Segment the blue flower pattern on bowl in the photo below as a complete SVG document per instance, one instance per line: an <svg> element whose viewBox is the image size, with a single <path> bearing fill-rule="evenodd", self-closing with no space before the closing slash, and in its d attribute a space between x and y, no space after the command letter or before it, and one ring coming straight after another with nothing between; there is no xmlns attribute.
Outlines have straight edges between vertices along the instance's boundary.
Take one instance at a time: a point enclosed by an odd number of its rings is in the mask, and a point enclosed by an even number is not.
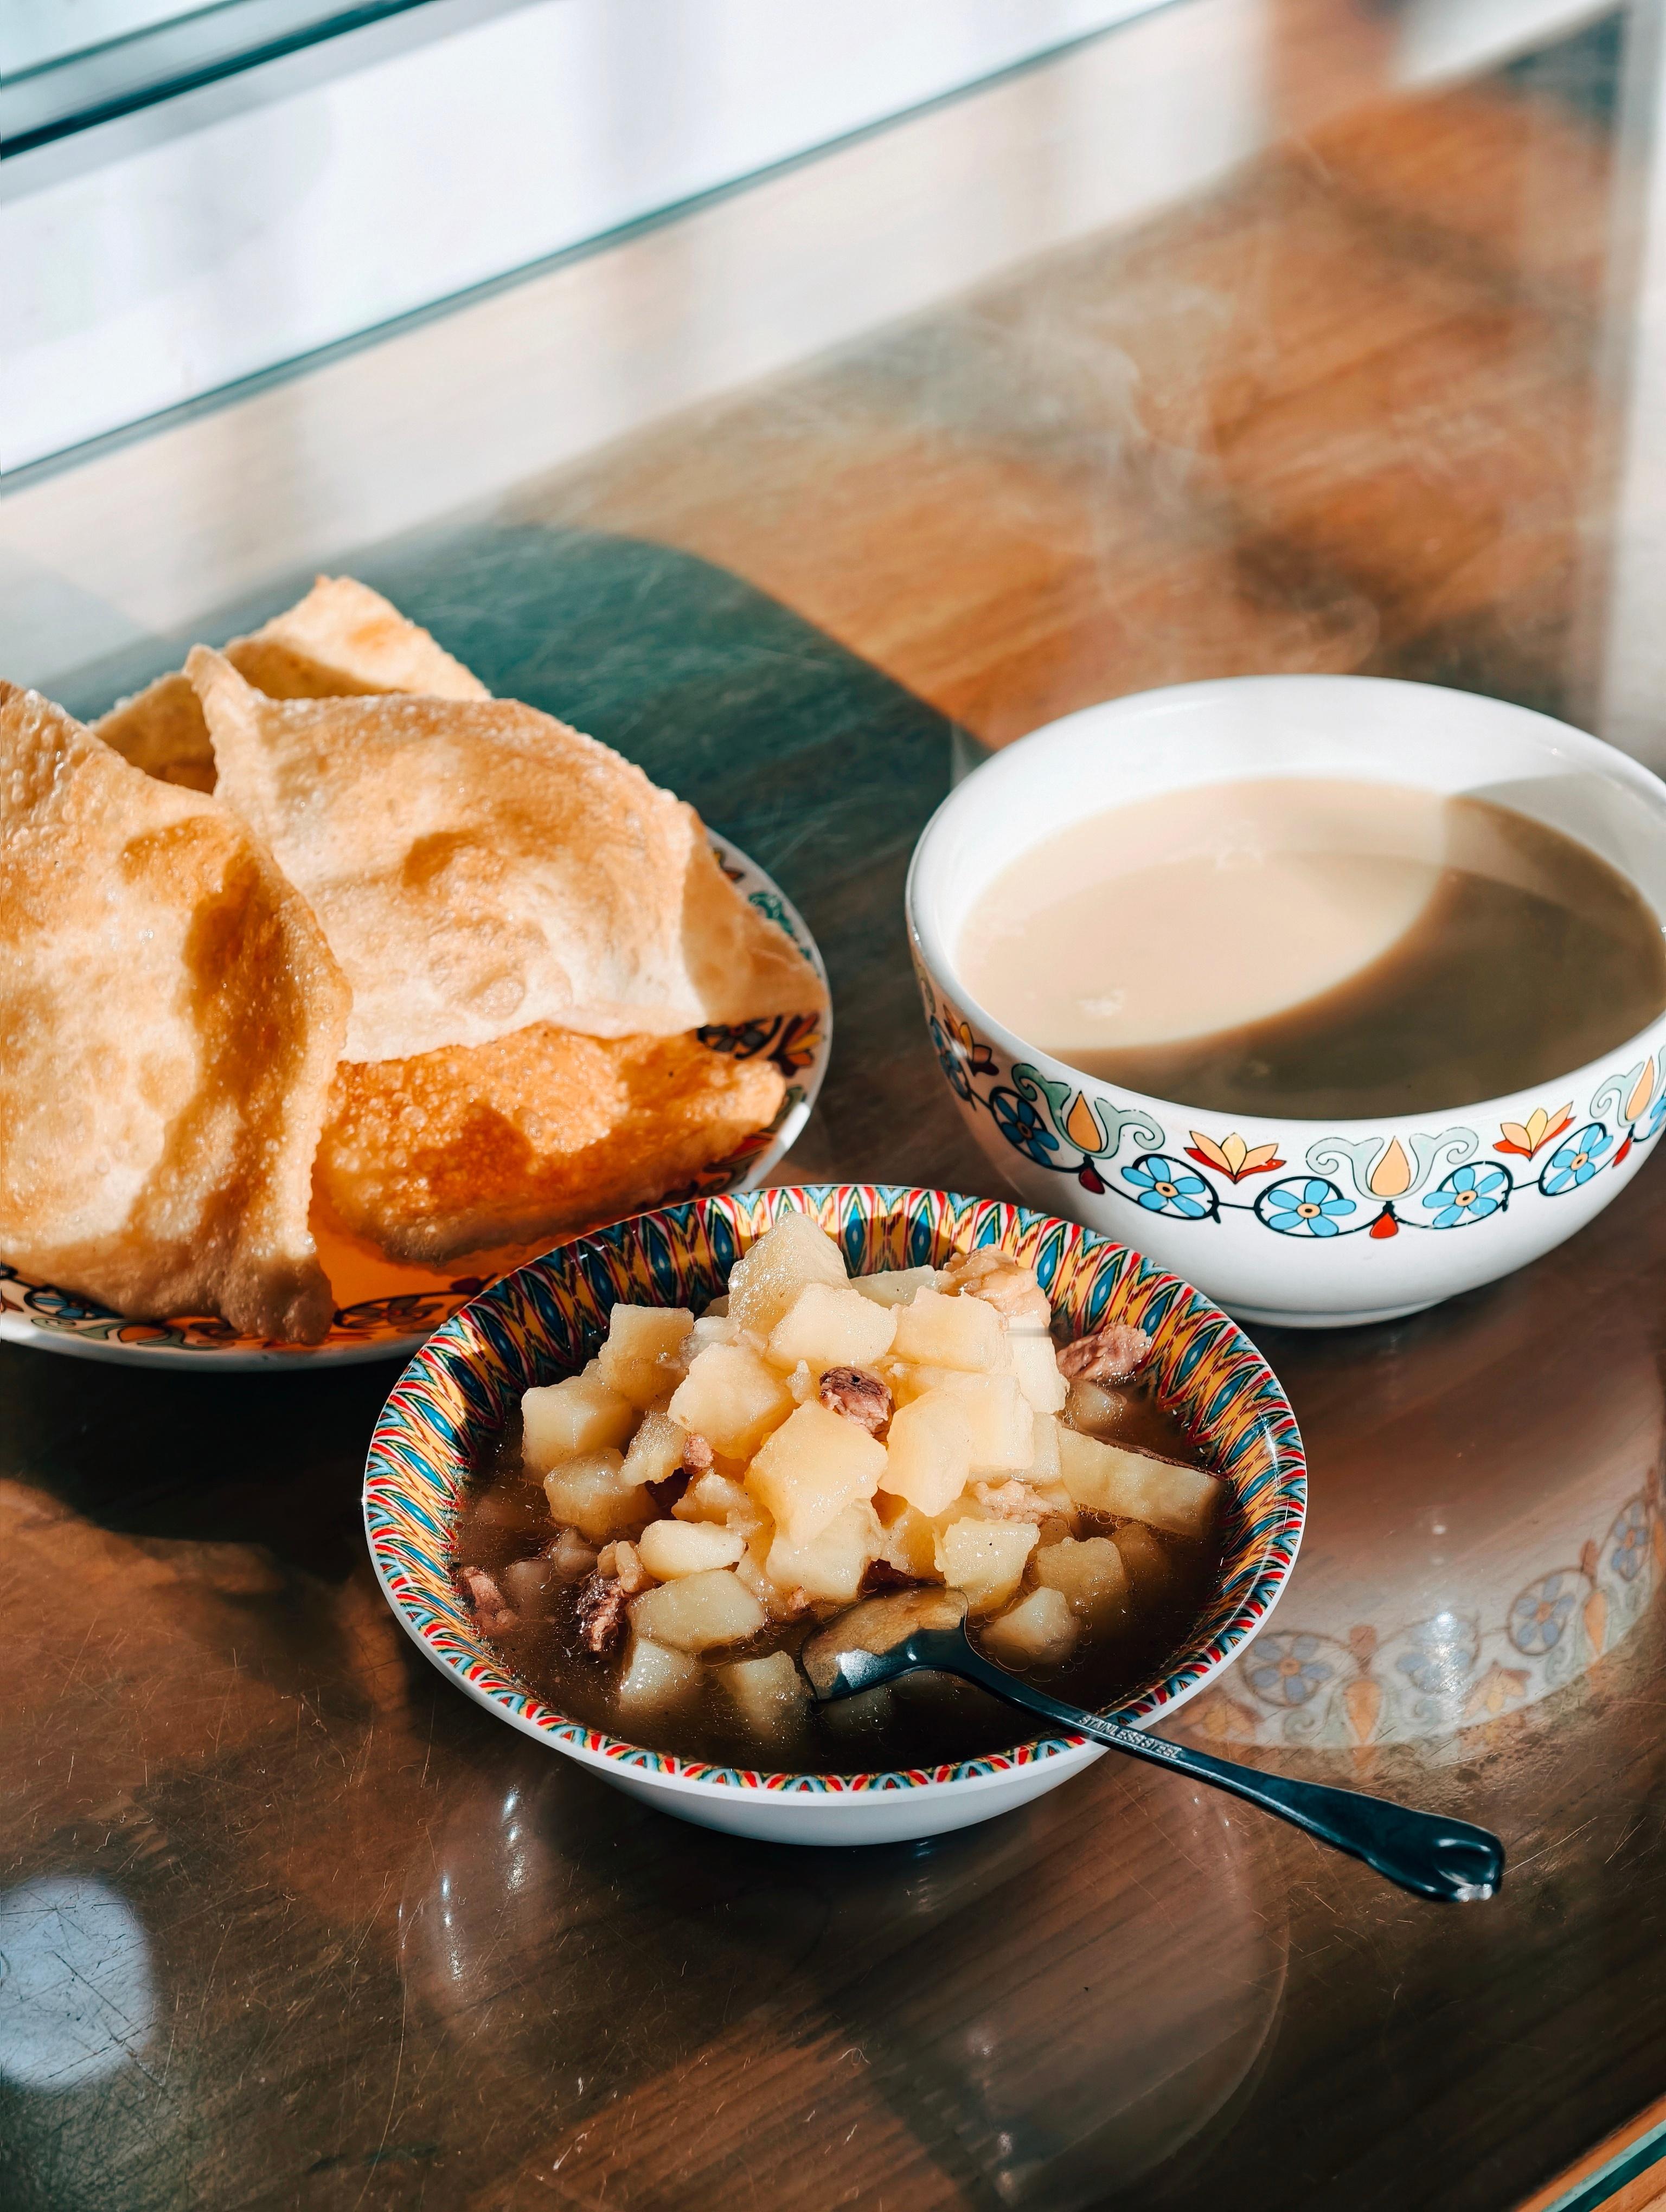
<svg viewBox="0 0 1666 2212"><path fill-rule="evenodd" d="M1540 1187L1547 1195L1558 1196L1590 1181L1614 1143L1614 1137L1601 1123L1589 1123L1565 1140L1553 1153L1540 1180Z"/></svg>
<svg viewBox="0 0 1666 2212"><path fill-rule="evenodd" d="M1335 1183L1319 1177L1287 1177L1262 1191L1256 1208L1267 1225L1283 1235L1329 1238L1339 1234L1338 1220L1359 1211L1354 1201L1345 1197Z"/></svg>
<svg viewBox="0 0 1666 2212"><path fill-rule="evenodd" d="M1424 1207L1435 1212L1432 1226L1438 1230L1453 1228L1483 1218L1499 1211L1506 1202L1511 1185L1509 1174L1503 1167L1486 1164L1458 1167L1421 1200Z"/></svg>
<svg viewBox="0 0 1666 2212"><path fill-rule="evenodd" d="M1043 1165L1053 1164L1050 1156L1059 1151L1058 1140L1049 1133L1035 1104L1003 1087L991 1093L989 1103L995 1121L1008 1144Z"/></svg>
<svg viewBox="0 0 1666 2212"><path fill-rule="evenodd" d="M1535 1655L1548 1651L1560 1641L1579 1594L1573 1576L1560 1571L1547 1575L1520 1595L1511 1607L1507 1628L1511 1641L1523 1654Z"/></svg>
<svg viewBox="0 0 1666 2212"><path fill-rule="evenodd" d="M1213 1193L1203 1178L1164 1154L1148 1154L1122 1170L1122 1180L1132 1188L1139 1205L1146 1210L1194 1219L1202 1218L1213 1211Z"/></svg>
<svg viewBox="0 0 1666 2212"><path fill-rule="evenodd" d="M1262 1636L1247 1662L1248 1679L1256 1694L1270 1705L1290 1707L1304 1705L1331 1680L1335 1669L1319 1656L1319 1638L1310 1633L1290 1636Z"/></svg>
<svg viewBox="0 0 1666 2212"><path fill-rule="evenodd" d="M920 982L932 1046L945 1079L965 1109L988 1114L1004 1142L1031 1162L1156 1216L1219 1225L1231 1214L1245 1214L1274 1234L1310 1243L1368 1236L1389 1252L1402 1231L1444 1231L1503 1216L1527 1192L1554 1199L1588 1185L1601 1170L1634 1167L1637 1152L1666 1129L1666 1065L1614 1071L1593 1089L1584 1123L1566 1135L1572 1108L1542 1106L1500 1122L1490 1150L1544 1165L1530 1182L1487 1154L1487 1132L1462 1126L1388 1136L1329 1135L1308 1146L1305 1170L1253 1189L1246 1179L1283 1168L1277 1139L1257 1131L1165 1130L1147 1104L1120 1104L1088 1085L1000 1055L921 969ZM1136 1156L1124 1166L1117 1158L1132 1134ZM1339 1175L1351 1176L1356 1196L1346 1196Z"/></svg>

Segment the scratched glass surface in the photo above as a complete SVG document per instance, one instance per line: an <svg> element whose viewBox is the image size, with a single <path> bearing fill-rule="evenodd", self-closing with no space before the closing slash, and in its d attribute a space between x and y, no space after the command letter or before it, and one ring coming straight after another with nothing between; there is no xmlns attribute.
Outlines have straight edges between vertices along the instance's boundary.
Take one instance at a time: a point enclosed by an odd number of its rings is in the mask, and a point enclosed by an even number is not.
<svg viewBox="0 0 1666 2212"><path fill-rule="evenodd" d="M1022 1814L933 1844L855 1852L769 1850L671 1824L499 1726L424 1666L378 1596L358 1531L358 1476L387 1370L209 1378L134 1373L0 1346L0 1550L7 1606L0 1821L0 2202L19 2212L442 2207L1148 2208L1485 2212L1518 2203L1656 2095L1666 2011L1660 1474L1666 1412L1666 1171L1655 1164L1587 1232L1526 1274L1403 1323L1332 1336L1264 1334L1310 1447L1310 1533L1274 1622L1173 1732L1253 1761L1449 1808L1505 1836L1511 1871L1497 1902L1447 1911L1417 1903L1286 1829L1112 1757ZM1547 708L1666 762L1666 454L1660 431L1663 42L1655 9L1533 9L1505 39L1493 9L1322 0L1189 0L828 160L884 201L879 277L934 191L1019 242L975 284L894 303L830 353L783 362L557 470L423 493L374 446L302 533L302 447L397 343L0 492L0 532L52 530L52 649L8 671L87 710L289 598L314 565L382 586L500 690L554 708L641 759L780 877L827 952L840 1036L823 1103L785 1173L998 1188L952 1115L922 1033L899 919L907 852L960 758L1105 695L1242 669L1359 670L1454 683ZM843 283L813 163L681 221L690 313L728 281L710 239L763 265L787 242ZM267 571L190 536L185 453L238 453L286 550ZM140 517L191 617L116 608L111 552ZM441 453L451 399L440 376L390 386L388 416ZM972 147L948 185L908 164ZM1134 102L1146 132L1111 191ZM548 366L526 356L529 422Z"/></svg>

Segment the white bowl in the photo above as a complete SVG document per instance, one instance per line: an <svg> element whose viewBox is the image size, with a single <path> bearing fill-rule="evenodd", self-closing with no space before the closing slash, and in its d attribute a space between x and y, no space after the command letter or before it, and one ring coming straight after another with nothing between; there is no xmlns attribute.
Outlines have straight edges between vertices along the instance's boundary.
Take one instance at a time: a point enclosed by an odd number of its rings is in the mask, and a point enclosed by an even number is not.
<svg viewBox="0 0 1666 2212"><path fill-rule="evenodd" d="M1625 873L1666 920L1666 785L1624 754L1547 716L1479 696L1374 678L1291 676L1227 679L1154 691L1087 708L1033 733L976 770L940 807L919 841L908 880L907 919L933 1043L964 1118L1000 1172L1027 1200L1135 1245L1243 1319L1297 1326L1335 1326L1394 1318L1499 1278L1563 1243L1626 1188L1666 1121L1666 1013L1606 1056L1532 1090L1395 1119L1319 1121L1234 1117L1129 1091L1116 1095L1006 1029L971 998L957 974L953 952L970 911L994 876L1021 853L1091 813L1166 792L1246 777L1312 776L1404 784L1492 799L1578 838Z"/></svg>

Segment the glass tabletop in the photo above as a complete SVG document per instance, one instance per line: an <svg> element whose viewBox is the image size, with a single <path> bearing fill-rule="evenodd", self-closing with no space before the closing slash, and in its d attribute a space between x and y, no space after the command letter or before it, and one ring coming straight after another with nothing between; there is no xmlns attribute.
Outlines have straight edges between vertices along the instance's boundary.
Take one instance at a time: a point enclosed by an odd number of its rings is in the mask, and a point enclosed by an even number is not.
<svg viewBox="0 0 1666 2212"><path fill-rule="evenodd" d="M1234 1757L1451 1811L1504 1836L1511 1873L1490 1905L1436 1909L1252 1813L1113 1757L1017 1814L923 1845L839 1852L742 1844L670 1822L498 1724L424 1667L378 1595L357 1518L365 1441L396 1369L182 1378L0 1346L0 1520L10 1604L0 1835L0 2200L25 2212L418 2206L1247 2208L1485 2212L1553 2199L1561 2175L1659 2097L1666 1902L1662 1731L1666 1184L1651 1163L1622 1205L1519 1276L1401 1322L1341 1333L1256 1332L1293 1401L1313 1468L1310 1532L1275 1621L1170 1731ZM1662 629L1662 27L1657 9L1188 0L633 237L0 486L0 666L86 714L288 601L318 567L374 583L501 692L550 708L641 761L780 880L824 948L838 1012L833 1071L780 1180L885 1179L1005 1195L959 1125L931 1054L903 941L902 874L921 826L978 754L1091 701L1179 679L1268 669L1366 672L1456 685L1541 708L1666 763Z"/></svg>

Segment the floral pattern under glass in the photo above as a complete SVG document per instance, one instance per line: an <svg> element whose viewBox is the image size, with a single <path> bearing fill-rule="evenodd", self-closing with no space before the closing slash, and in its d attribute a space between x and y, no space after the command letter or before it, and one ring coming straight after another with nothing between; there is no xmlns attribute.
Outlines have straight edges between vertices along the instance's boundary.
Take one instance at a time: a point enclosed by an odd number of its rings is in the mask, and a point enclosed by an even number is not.
<svg viewBox="0 0 1666 2212"><path fill-rule="evenodd" d="M1460 1691L1473 1670L1481 1646L1480 1628L1474 1620L1445 1611L1418 1624L1411 1632L1411 1648L1399 1656L1395 1663L1421 1692L1429 1697L1452 1696Z"/></svg>
<svg viewBox="0 0 1666 2212"><path fill-rule="evenodd" d="M1214 1210L1214 1199L1210 1187L1201 1177L1172 1159L1162 1155L1146 1155L1122 1171L1123 1181L1132 1188L1140 1206L1146 1210L1194 1219L1202 1218Z"/></svg>
<svg viewBox="0 0 1666 2212"><path fill-rule="evenodd" d="M1251 1688L1266 1704L1287 1707L1303 1705L1333 1677L1335 1669L1319 1656L1320 1640L1310 1633L1289 1636L1262 1636L1247 1662L1246 1669Z"/></svg>
<svg viewBox="0 0 1666 2212"><path fill-rule="evenodd" d="M1425 1208L1433 1212L1432 1228L1444 1230L1479 1220L1499 1211L1506 1202L1511 1185L1509 1173L1500 1166L1485 1164L1458 1167L1421 1200Z"/></svg>
<svg viewBox="0 0 1666 2212"><path fill-rule="evenodd" d="M1340 1234L1338 1221L1358 1212L1356 1202L1345 1197L1334 1183L1318 1177L1292 1177L1263 1189L1255 1208L1268 1226L1281 1234L1329 1238Z"/></svg>
<svg viewBox="0 0 1666 2212"><path fill-rule="evenodd" d="M1521 1594L1511 1607L1508 1625L1509 1638L1517 1650L1529 1656L1546 1652L1560 1642L1580 1595L1573 1575L1559 1571L1547 1575Z"/></svg>
<svg viewBox="0 0 1666 2212"><path fill-rule="evenodd" d="M1614 1144L1613 1134L1597 1122L1584 1126L1553 1152L1539 1183L1541 1189L1547 1195L1560 1195L1590 1181Z"/></svg>
<svg viewBox="0 0 1666 2212"><path fill-rule="evenodd" d="M1629 1504L1614 1524L1608 1536L1610 1569L1627 1583L1635 1580L1645 1563L1651 1537L1646 1504L1640 1497Z"/></svg>

